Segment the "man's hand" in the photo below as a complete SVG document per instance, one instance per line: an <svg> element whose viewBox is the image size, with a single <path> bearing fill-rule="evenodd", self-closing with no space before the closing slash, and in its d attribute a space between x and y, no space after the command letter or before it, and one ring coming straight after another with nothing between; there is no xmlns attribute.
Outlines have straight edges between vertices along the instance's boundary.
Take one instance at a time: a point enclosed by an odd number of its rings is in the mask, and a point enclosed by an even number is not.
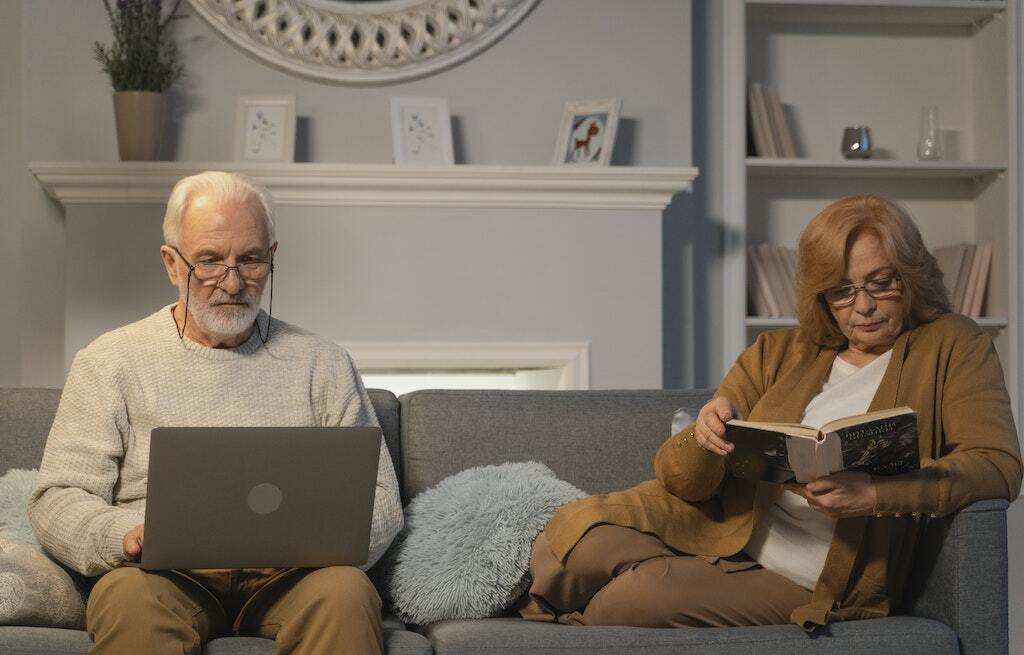
<svg viewBox="0 0 1024 655"><path fill-rule="evenodd" d="M861 516L869 516L873 514L877 496L876 488L870 475L862 472L848 472L844 471L820 478L806 484L786 483L785 488L805 498L812 508L834 518L849 518Z"/></svg>
<svg viewBox="0 0 1024 655"><path fill-rule="evenodd" d="M694 428L694 437L699 446L713 453L724 456L733 451L734 445L724 438L726 431L725 422L734 418L740 418L738 410L733 402L722 395L713 399L703 406L699 412Z"/></svg>
<svg viewBox="0 0 1024 655"><path fill-rule="evenodd" d="M141 555L143 544L143 539L144 525L141 524L127 532L123 539L123 551L125 559L131 561L140 561Z"/></svg>

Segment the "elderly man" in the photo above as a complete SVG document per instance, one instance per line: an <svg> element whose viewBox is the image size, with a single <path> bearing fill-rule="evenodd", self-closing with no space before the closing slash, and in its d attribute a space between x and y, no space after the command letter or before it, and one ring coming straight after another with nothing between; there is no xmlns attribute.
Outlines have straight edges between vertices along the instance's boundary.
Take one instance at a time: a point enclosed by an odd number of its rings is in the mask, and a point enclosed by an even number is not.
<svg viewBox="0 0 1024 655"><path fill-rule="evenodd" d="M262 313L259 302L269 278L271 284L276 246L272 208L267 193L242 175L208 172L181 180L171 193L164 221L161 254L170 281L178 290L178 301L137 322L100 336L75 356L29 504L29 517L42 545L56 558L86 576L100 576L87 602L87 623L96 653L199 653L207 639L237 633L276 639L278 653L378 653L382 651L381 600L360 568L207 570L148 572L121 564L142 554L150 429L161 426L358 426L377 425L371 404L349 355L337 346ZM367 569L382 555L403 524L398 485L385 443L381 445Z"/></svg>

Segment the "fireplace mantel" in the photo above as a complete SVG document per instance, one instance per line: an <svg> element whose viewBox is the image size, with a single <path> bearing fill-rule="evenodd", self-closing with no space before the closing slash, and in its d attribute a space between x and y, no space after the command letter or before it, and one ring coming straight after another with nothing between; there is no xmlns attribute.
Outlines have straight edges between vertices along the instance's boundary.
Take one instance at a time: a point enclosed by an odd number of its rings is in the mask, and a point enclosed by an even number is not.
<svg viewBox="0 0 1024 655"><path fill-rule="evenodd" d="M499 166L462 165L438 167L422 167L374 164L171 162L30 161L29 167L47 194L64 204L165 203L173 184L182 177L210 169L242 171L268 187L278 206L443 207L664 210L676 193L689 190L699 170L693 167Z"/></svg>

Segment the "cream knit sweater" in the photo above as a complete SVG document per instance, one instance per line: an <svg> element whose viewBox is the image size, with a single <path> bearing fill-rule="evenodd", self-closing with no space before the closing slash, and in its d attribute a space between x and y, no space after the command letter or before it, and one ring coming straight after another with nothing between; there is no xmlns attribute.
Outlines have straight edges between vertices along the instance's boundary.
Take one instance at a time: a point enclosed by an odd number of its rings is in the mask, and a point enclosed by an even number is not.
<svg viewBox="0 0 1024 655"><path fill-rule="evenodd" d="M123 563L122 542L127 531L144 522L150 430L162 426L357 426L378 425L372 406L348 353L336 345L274 319L267 344L263 344L255 330L249 341L234 349L211 349L179 336L169 305L140 321L102 335L75 356L49 436L35 489L29 500L29 518L42 545L49 553L76 571L92 577ZM379 559L404 524L398 486L391 458L382 440L367 568ZM267 317L262 311L257 321L266 333Z"/></svg>

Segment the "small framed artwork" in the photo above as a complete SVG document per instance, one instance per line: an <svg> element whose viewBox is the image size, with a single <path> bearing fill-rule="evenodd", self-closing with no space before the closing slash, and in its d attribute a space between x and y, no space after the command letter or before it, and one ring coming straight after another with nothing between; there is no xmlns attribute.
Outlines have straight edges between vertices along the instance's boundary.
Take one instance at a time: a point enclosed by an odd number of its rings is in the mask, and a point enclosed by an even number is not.
<svg viewBox="0 0 1024 655"><path fill-rule="evenodd" d="M243 96L238 98L237 105L235 137L235 161L294 162L296 119L296 100L294 96Z"/></svg>
<svg viewBox="0 0 1024 655"><path fill-rule="evenodd" d="M394 162L398 164L453 165L454 161L451 121L448 100L444 98L427 98L391 97L391 108Z"/></svg>
<svg viewBox="0 0 1024 655"><path fill-rule="evenodd" d="M566 103L559 132L553 161L555 165L571 164L608 165L611 159L619 118L621 102L617 97L608 99L572 101Z"/></svg>

